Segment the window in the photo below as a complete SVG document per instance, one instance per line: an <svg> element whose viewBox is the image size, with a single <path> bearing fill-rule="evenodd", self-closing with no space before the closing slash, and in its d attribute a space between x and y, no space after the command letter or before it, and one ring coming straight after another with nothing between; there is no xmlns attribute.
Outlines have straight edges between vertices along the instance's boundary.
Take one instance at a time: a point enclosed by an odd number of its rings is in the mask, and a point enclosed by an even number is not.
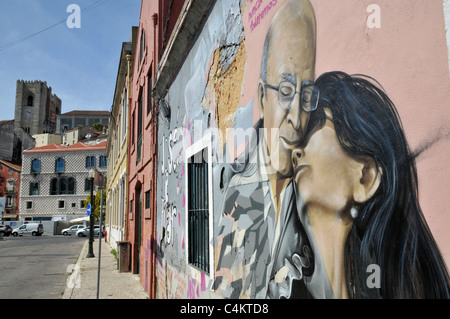
<svg viewBox="0 0 450 319"><path fill-rule="evenodd" d="M68 190L68 182L66 178L61 178L59 181L59 194L66 194Z"/></svg>
<svg viewBox="0 0 450 319"><path fill-rule="evenodd" d="M74 208L76 207L76 203L71 203L71 207Z"/></svg>
<svg viewBox="0 0 450 319"><path fill-rule="evenodd" d="M41 163L42 162L38 159L33 159L31 163L31 173L40 173L41 169L40 165Z"/></svg>
<svg viewBox="0 0 450 319"><path fill-rule="evenodd" d="M27 106L33 106L33 99L34 99L32 95L29 95L27 101Z"/></svg>
<svg viewBox="0 0 450 319"><path fill-rule="evenodd" d="M145 35L144 30L141 31L140 44L140 64L142 61L144 56L145 46Z"/></svg>
<svg viewBox="0 0 450 319"><path fill-rule="evenodd" d="M91 189L91 185L90 180L91 179L87 178L85 180L85 191L90 191Z"/></svg>
<svg viewBox="0 0 450 319"><path fill-rule="evenodd" d="M142 124L143 114L142 109L143 111L143 94L141 89L141 92L139 96L138 105L138 121L137 126L138 124L137 133L138 138L141 137L142 133L143 126Z"/></svg>
<svg viewBox="0 0 450 319"><path fill-rule="evenodd" d="M209 274L210 263L209 248L209 201L208 164L203 157L203 149L189 158L188 165L187 189L188 195L188 257L189 264Z"/></svg>
<svg viewBox="0 0 450 319"><path fill-rule="evenodd" d="M87 156L86 159L86 166L84 167L88 168L95 167L95 156Z"/></svg>
<svg viewBox="0 0 450 319"><path fill-rule="evenodd" d="M137 126L138 124L137 131L137 144L138 142L137 149L137 156L136 163L139 163L141 158L142 135L143 125L142 120L143 122L143 94L141 89L141 91L138 103L138 121Z"/></svg>
<svg viewBox="0 0 450 319"><path fill-rule="evenodd" d="M102 167L106 167L107 165L107 157L105 156L100 156L99 162L100 160L99 166Z"/></svg>
<svg viewBox="0 0 450 319"><path fill-rule="evenodd" d="M75 182L74 178L68 178L68 189L67 194L71 194L71 195L75 194Z"/></svg>
<svg viewBox="0 0 450 319"><path fill-rule="evenodd" d="M151 98L152 94L152 70L150 69L148 76L148 82L147 87L148 85L147 96L147 113L148 115L151 111L152 107L152 102Z"/></svg>
<svg viewBox="0 0 450 319"><path fill-rule="evenodd" d="M145 194L145 209L149 209L150 207L150 191L146 191Z"/></svg>
<svg viewBox="0 0 450 319"><path fill-rule="evenodd" d="M26 204L26 209L32 209L33 205L32 206L32 201L27 201Z"/></svg>
<svg viewBox="0 0 450 319"><path fill-rule="evenodd" d="M13 200L12 196L6 196L6 200L5 207L12 207L13 205Z"/></svg>
<svg viewBox="0 0 450 319"><path fill-rule="evenodd" d="M133 145L135 141L135 112L132 113L131 130L131 144Z"/></svg>
<svg viewBox="0 0 450 319"><path fill-rule="evenodd" d="M128 110L127 107L128 101L127 94L127 90L125 90L124 93L122 107L122 139L126 136L127 132L126 133L127 115Z"/></svg>
<svg viewBox="0 0 450 319"><path fill-rule="evenodd" d="M39 183L37 182L31 182L30 185L29 194L30 196L34 196L39 195Z"/></svg>
<svg viewBox="0 0 450 319"><path fill-rule="evenodd" d="M81 200L80 203L80 208L85 208L85 204L84 200Z"/></svg>
<svg viewBox="0 0 450 319"><path fill-rule="evenodd" d="M71 177L67 178L68 177L63 177L59 178L53 178L50 182L50 195L64 195L66 194L71 195L75 194L75 179Z"/></svg>
<svg viewBox="0 0 450 319"><path fill-rule="evenodd" d="M63 173L64 171L65 162L63 158L59 157L61 158L58 158L55 162L55 172L58 173Z"/></svg>
<svg viewBox="0 0 450 319"><path fill-rule="evenodd" d="M65 203L64 200L59 200L58 203L58 208L61 209L65 207Z"/></svg>
<svg viewBox="0 0 450 319"><path fill-rule="evenodd" d="M57 178L53 178L50 183L50 195L57 195L58 193L58 180Z"/></svg>

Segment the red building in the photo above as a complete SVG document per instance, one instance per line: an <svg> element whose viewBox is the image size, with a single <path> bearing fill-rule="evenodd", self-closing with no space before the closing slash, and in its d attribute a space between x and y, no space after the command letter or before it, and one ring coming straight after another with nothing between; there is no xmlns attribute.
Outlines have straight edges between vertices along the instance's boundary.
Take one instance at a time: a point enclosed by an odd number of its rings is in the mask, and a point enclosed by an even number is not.
<svg viewBox="0 0 450 319"><path fill-rule="evenodd" d="M5 160L0 160L0 198L4 198L5 203L4 206L4 210L0 212L0 220L7 221L13 221L18 220L19 205L21 166Z"/></svg>
<svg viewBox="0 0 450 319"><path fill-rule="evenodd" d="M152 91L160 57L164 49L168 44L173 28L185 1L173 1L167 0L151 1L143 0L141 4L140 22L139 22L130 89L129 114L128 183L128 206L126 238L131 244L131 273L139 274L141 284L149 294L149 298L154 298L156 289L155 270L155 261L156 243L155 239L156 221L156 184L157 152L156 145L158 109L152 96Z"/></svg>

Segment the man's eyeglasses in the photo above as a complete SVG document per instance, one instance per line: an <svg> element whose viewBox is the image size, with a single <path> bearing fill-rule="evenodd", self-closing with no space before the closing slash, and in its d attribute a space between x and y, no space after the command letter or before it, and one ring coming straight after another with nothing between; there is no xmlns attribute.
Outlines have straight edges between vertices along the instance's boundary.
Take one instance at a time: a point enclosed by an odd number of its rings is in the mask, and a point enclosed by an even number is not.
<svg viewBox="0 0 450 319"><path fill-rule="evenodd" d="M273 86L266 83L266 86L274 90L278 91L278 99L281 106L287 111L291 109L295 94L300 94L300 100L301 106L305 112L311 112L316 110L317 108L319 97L319 89L312 84L308 85L302 87L300 92L296 91L295 87L292 83L287 81L282 81L278 87Z"/></svg>

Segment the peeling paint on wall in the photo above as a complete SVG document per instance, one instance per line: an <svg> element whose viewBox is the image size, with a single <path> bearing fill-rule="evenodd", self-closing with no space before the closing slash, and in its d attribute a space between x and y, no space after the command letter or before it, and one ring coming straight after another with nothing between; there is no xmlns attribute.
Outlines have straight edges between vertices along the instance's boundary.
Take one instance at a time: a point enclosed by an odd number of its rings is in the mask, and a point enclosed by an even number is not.
<svg viewBox="0 0 450 319"><path fill-rule="evenodd" d="M214 61L209 72L208 83L208 87L214 91L215 111L219 131L220 130L223 142L226 135L226 129L233 127L233 122L234 116L239 106L243 81L243 76L245 68L246 56L244 43L236 45L238 49L230 64L225 66L224 63L231 57L222 55L226 50L222 48L214 51Z"/></svg>

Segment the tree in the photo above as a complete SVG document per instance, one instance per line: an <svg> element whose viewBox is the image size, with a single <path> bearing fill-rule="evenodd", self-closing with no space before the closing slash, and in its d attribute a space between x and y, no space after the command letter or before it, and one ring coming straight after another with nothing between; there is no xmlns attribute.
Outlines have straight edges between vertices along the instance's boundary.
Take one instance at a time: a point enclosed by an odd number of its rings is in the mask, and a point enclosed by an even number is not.
<svg viewBox="0 0 450 319"><path fill-rule="evenodd" d="M103 131L105 125L104 125L101 123L95 123L94 122L93 127L96 131Z"/></svg>
<svg viewBox="0 0 450 319"><path fill-rule="evenodd" d="M101 190L98 190L96 194L95 196L94 194L94 210L90 213L93 213L96 220L97 219L98 220L100 216L100 206ZM102 221L106 220L105 219L105 212L106 193L107 192L103 191L103 208ZM87 206L91 201L90 195L88 195L84 201L84 207L87 208Z"/></svg>

